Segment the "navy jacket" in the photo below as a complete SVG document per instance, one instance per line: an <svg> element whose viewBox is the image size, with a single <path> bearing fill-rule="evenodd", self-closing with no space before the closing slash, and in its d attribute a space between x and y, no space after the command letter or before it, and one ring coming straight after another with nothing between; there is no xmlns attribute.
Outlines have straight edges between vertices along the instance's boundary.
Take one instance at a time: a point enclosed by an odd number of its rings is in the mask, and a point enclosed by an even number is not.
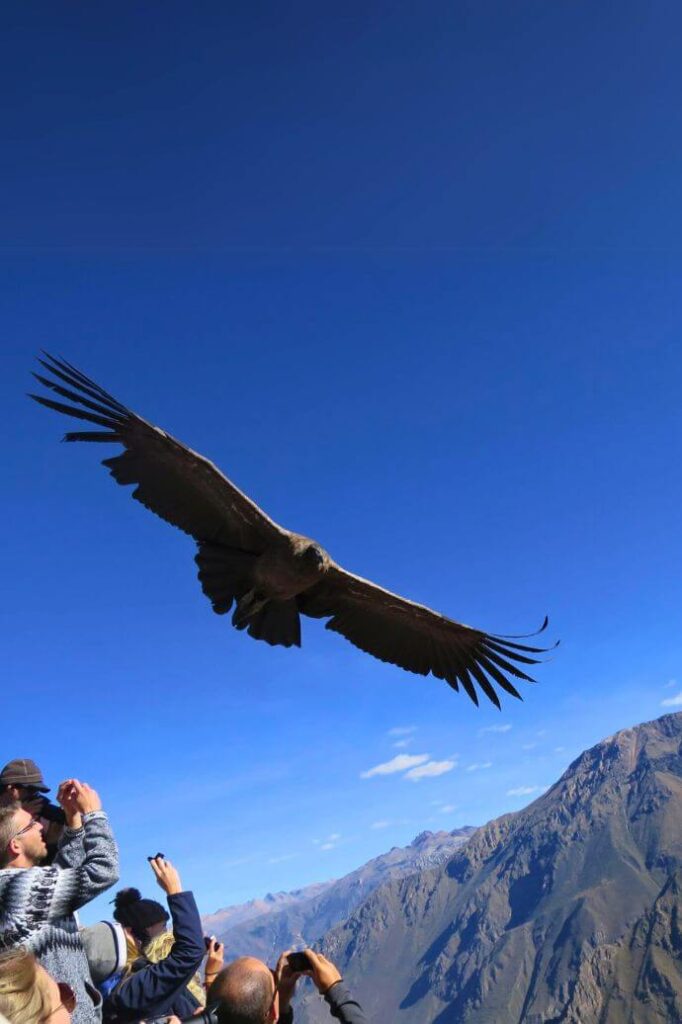
<svg viewBox="0 0 682 1024"><path fill-rule="evenodd" d="M159 963L146 965L125 979L107 999L105 1005L105 1018L126 1021L150 1020L174 1014L181 1018L192 1015L200 1004L185 987L199 967L205 954L205 947L201 922L195 900L191 891L168 896L168 904L171 915L175 942L169 955Z"/></svg>

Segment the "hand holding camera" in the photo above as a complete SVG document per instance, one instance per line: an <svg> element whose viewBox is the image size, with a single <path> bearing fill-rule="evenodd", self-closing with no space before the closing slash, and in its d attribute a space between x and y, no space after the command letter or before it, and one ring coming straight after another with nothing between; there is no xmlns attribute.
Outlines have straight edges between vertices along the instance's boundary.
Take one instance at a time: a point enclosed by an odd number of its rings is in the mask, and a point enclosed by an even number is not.
<svg viewBox="0 0 682 1024"><path fill-rule="evenodd" d="M62 782L58 789L57 796L57 800L63 811L66 821L67 826L72 829L77 829L81 827L82 823L81 813L77 804L77 796L73 779L69 779Z"/></svg>
<svg viewBox="0 0 682 1024"><path fill-rule="evenodd" d="M342 977L335 965L320 953L317 953L308 948L303 955L309 960L309 967L304 973L312 978L314 983L321 995L325 995L333 985L341 981Z"/></svg>
<svg viewBox="0 0 682 1024"><path fill-rule="evenodd" d="M342 976L334 964L321 954L307 948L304 952L287 951L280 956L276 970L280 1000L284 999L286 1005L293 994L297 980L302 975L311 977L321 995L325 995L333 985L342 980Z"/></svg>
<svg viewBox="0 0 682 1024"><path fill-rule="evenodd" d="M224 945L215 938L215 936L205 937L205 941L207 952L207 956L205 968L205 981L208 988L214 979L222 969L224 964Z"/></svg>
<svg viewBox="0 0 682 1024"><path fill-rule="evenodd" d="M81 783L78 779L68 780L75 794L74 800L77 810L82 814L91 813L102 809L101 801L97 792L86 783Z"/></svg>
<svg viewBox="0 0 682 1024"><path fill-rule="evenodd" d="M158 854L154 857L148 858L151 867L155 875L158 884L165 891L167 895L172 895L177 894L183 891L179 873L169 860L166 860L162 854Z"/></svg>

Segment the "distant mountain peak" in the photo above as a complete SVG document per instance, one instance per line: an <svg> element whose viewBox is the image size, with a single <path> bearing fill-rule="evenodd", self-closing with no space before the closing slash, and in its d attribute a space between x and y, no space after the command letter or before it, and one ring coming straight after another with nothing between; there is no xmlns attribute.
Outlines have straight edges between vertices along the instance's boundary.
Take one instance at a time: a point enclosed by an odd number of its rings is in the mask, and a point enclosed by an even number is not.
<svg viewBox="0 0 682 1024"><path fill-rule="evenodd" d="M412 841L410 845L414 847L419 846L423 846L433 837L434 833L428 830L424 830L417 835Z"/></svg>
<svg viewBox="0 0 682 1024"><path fill-rule="evenodd" d="M391 882L376 890L349 919L326 935L322 948L339 966L375 1024L455 1024L662 1024L682 1020L682 932L679 924L682 875L682 711L616 733L580 754L553 786L523 810L504 815L482 827L443 864ZM306 996L297 1018L300 1024L322 1024L324 1016Z"/></svg>

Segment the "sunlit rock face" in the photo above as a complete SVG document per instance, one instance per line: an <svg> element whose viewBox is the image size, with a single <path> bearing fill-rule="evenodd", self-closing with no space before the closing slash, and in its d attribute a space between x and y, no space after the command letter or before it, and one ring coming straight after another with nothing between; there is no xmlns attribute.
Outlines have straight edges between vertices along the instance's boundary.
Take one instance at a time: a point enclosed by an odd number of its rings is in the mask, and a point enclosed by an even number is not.
<svg viewBox="0 0 682 1024"><path fill-rule="evenodd" d="M550 790L523 811L501 817L478 830L446 863L381 887L342 924L326 934L323 949L337 963L375 1024L665 1024L682 1019L682 712L616 734L581 755ZM327 1019L317 996L306 995L296 1017L300 1024L318 1024Z"/></svg>

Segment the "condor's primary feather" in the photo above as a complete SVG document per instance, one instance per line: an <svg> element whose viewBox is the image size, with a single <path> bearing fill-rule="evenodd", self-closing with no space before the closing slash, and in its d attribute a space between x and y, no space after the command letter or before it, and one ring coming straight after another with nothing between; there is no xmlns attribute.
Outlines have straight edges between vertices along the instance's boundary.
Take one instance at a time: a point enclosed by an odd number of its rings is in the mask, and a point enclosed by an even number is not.
<svg viewBox="0 0 682 1024"><path fill-rule="evenodd" d="M415 673L443 678L456 691L460 686L477 705L479 690L500 708L496 686L515 697L520 696L508 676L533 681L519 666L535 664L546 649L516 642L520 637L497 636L466 626L344 570L315 541L280 527L210 462L159 428L139 417L65 360L47 355L39 361L51 377L33 374L41 384L67 402L40 395L30 395L40 404L100 428L67 432L65 441L111 442L123 445L124 452L102 461L119 484L134 485L133 497L154 513L196 539L200 582L216 613L225 614L234 606L232 621L237 629L246 629L252 637L283 646L301 645L300 614L327 619L326 628L341 634L365 652Z"/></svg>

